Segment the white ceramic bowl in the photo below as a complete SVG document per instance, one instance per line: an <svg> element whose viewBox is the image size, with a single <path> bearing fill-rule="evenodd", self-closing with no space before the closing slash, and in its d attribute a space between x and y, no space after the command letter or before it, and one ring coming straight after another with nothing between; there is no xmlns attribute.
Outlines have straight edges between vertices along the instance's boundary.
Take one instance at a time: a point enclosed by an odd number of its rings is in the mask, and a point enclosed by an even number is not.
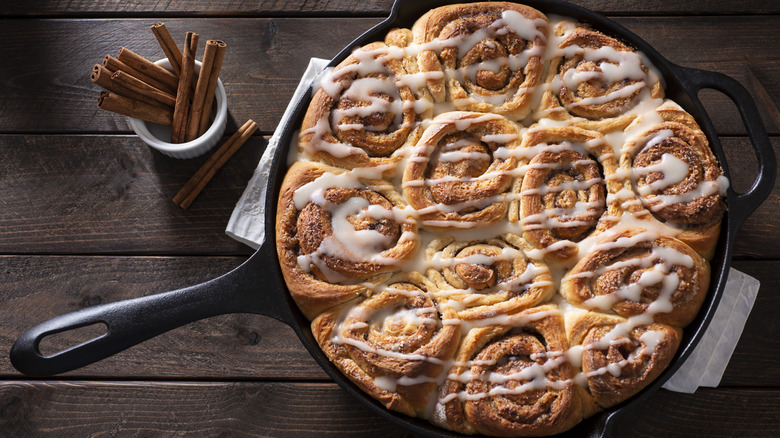
<svg viewBox="0 0 780 438"><path fill-rule="evenodd" d="M214 121L204 134L191 141L178 144L170 143L171 135L171 127L153 123L134 118L128 118L133 131L148 145L166 155L176 158L194 158L207 152L215 146L221 139L226 127L227 117L227 101L224 87L220 79L218 79L215 92L214 105L216 105L216 115ZM167 69L172 70L169 62L167 58L154 62ZM195 72L200 72L201 62L196 60Z"/></svg>

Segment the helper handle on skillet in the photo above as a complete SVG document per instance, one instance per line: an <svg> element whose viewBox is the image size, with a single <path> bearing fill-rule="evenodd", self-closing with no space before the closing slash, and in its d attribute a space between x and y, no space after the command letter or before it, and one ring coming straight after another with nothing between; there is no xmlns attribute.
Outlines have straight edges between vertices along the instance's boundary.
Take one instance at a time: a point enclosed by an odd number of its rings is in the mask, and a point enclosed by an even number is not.
<svg viewBox="0 0 780 438"><path fill-rule="evenodd" d="M79 368L101 360L167 331L204 318L231 313L259 313L285 321L291 321L290 310L274 279L280 276L271 270L277 266L273 261L274 244L269 244L262 247L243 264L230 272L207 282L177 290L111 303L89 307L48 320L33 327L19 337L11 349L10 358L15 369L29 376L50 376ZM104 324L107 330L104 334L75 346L50 355L43 355L39 348L41 340L48 336L89 326L96 324Z"/></svg>
<svg viewBox="0 0 780 438"><path fill-rule="evenodd" d="M697 94L703 89L712 89L722 92L734 102L739 111L757 158L759 167L758 174L751 187L746 193L736 194L736 198L733 204L737 208L731 208L728 213L735 221L734 231L768 196L773 188L776 176L776 158L770 141L758 110L753 99L749 93L739 82L728 76L715 72L683 67L675 65L676 75L686 88Z"/></svg>

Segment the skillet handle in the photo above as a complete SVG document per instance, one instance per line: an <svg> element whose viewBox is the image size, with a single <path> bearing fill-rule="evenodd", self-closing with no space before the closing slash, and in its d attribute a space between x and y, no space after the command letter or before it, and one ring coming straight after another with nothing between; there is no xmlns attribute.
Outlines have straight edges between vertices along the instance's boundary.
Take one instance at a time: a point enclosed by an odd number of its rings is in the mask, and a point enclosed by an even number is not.
<svg viewBox="0 0 780 438"><path fill-rule="evenodd" d="M750 189L746 193L736 194L735 204L739 206L728 213L735 219L734 231L767 198L773 188L776 176L776 159L773 148L761 119L760 113L751 95L741 84L732 78L720 73L678 66L674 65L677 75L688 89L693 90L695 95L703 89L712 89L722 92L734 102L739 111L758 161L759 168L758 173Z"/></svg>
<svg viewBox="0 0 780 438"><path fill-rule="evenodd" d="M279 275L270 271L275 264L268 261L268 247L263 247L239 267L230 272L210 281L181 289L143 297L90 307L59 316L34 326L20 336L11 348L10 359L16 369L29 376L49 376L73 370L101 360L167 331L204 318L231 313L257 313L276 318L289 325L292 317L280 285L274 280ZM45 337L89 326L102 323L107 328L104 334L75 346L50 355L42 354L39 347Z"/></svg>

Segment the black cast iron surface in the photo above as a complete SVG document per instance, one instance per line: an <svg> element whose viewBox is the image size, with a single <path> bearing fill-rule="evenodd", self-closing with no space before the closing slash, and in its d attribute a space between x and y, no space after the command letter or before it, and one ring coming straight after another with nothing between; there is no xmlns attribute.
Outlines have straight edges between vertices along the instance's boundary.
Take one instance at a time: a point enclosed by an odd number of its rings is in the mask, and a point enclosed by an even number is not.
<svg viewBox="0 0 780 438"><path fill-rule="evenodd" d="M235 270L211 281L178 290L141 298L92 307L41 323L19 337L11 351L11 360L16 368L29 376L47 376L61 373L90 364L176 327L208 317L229 313L257 313L273 317L291 326L311 355L333 380L380 415L416 433L427 436L460 436L435 427L426 422L389 411L350 382L323 354L309 330L309 323L298 310L287 292L278 267L274 242L276 199L286 168L286 148L280 147L274 157L269 185L266 209L266 241L256 253ZM717 73L680 67L668 61L652 47L625 28L598 14L560 1L525 1L529 5L549 14L556 14L579 19L608 34L619 38L644 53L661 73L665 82L666 94L690 112L700 124L728 176L728 164L713 126L697 97L701 89L711 88L723 92L734 101L742 117L759 163L759 172L752 187L741 195L730 188L727 197L728 208L715 256L711 262L713 277L707 300L695 321L686 328L681 348L671 366L652 384L638 395L576 426L568 435L611 435L613 420L656 390L676 371L698 342L710 321L720 299L729 269L735 234L739 226L772 191L776 170L774 153L755 105L744 87L729 77ZM355 48L382 38L389 29L400 26L408 27L427 10L452 1L417 1L397 1L388 18L355 40L334 58L331 65L336 65ZM107 331L100 337L53 355L43 356L37 346L46 336L94 324L105 324ZM293 116L284 129L280 144L289 145L310 100L310 91L296 104Z"/></svg>

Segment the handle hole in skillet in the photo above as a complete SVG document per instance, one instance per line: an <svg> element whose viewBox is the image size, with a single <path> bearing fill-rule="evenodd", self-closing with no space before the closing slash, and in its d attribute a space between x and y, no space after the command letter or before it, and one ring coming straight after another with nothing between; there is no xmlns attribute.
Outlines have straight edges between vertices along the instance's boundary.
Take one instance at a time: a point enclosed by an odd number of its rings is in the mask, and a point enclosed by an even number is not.
<svg viewBox="0 0 780 438"><path fill-rule="evenodd" d="M51 356L73 347L98 338L106 334L108 329L107 325L101 322L97 322L86 326L51 334L46 336L41 339L38 347L39 352L45 356Z"/></svg>
<svg viewBox="0 0 780 438"><path fill-rule="evenodd" d="M758 172L758 163L739 112L733 101L719 91L704 89L699 93L698 97L712 121L719 138L728 167L731 187L738 193L745 193L752 185Z"/></svg>

